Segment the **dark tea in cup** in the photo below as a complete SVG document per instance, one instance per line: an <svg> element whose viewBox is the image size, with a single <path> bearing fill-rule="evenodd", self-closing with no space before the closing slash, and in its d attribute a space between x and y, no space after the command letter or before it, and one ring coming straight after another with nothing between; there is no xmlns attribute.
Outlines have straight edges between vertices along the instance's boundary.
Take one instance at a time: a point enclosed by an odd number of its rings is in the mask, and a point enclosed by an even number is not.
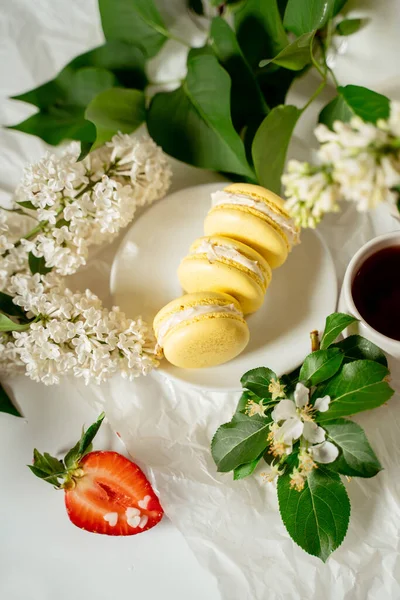
<svg viewBox="0 0 400 600"><path fill-rule="evenodd" d="M368 257L358 269L352 283L352 297L358 311L364 320L373 328L380 333L392 339L400 341L400 246L392 246L382 249Z"/></svg>

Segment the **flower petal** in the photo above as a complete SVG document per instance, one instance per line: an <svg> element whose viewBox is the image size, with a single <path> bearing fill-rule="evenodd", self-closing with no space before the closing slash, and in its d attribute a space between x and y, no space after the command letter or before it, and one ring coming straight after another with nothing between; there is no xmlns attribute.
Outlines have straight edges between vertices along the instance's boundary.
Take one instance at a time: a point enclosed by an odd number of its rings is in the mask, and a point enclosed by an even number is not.
<svg viewBox="0 0 400 600"><path fill-rule="evenodd" d="M291 443L299 438L302 434L304 425L302 421L297 417L287 419L280 428L276 431L274 436L276 440L281 440L287 445L291 445Z"/></svg>
<svg viewBox="0 0 400 600"><path fill-rule="evenodd" d="M271 414L272 419L277 422L288 419L292 417L296 417L296 408L293 400L283 399L276 405Z"/></svg>
<svg viewBox="0 0 400 600"><path fill-rule="evenodd" d="M303 437L308 441L313 444L322 443L325 439L325 430L321 427L320 427L314 422L310 421L306 421L304 424L303 433Z"/></svg>
<svg viewBox="0 0 400 600"><path fill-rule="evenodd" d="M314 404L315 409L319 411L320 412L325 412L328 410L331 399L329 395L325 395L325 396L321 398L317 398Z"/></svg>
<svg viewBox="0 0 400 600"><path fill-rule="evenodd" d="M328 441L325 441L321 443L313 446L309 448L309 452L314 460L318 463L327 464L333 462L337 458L339 451L337 447L332 443Z"/></svg>
<svg viewBox="0 0 400 600"><path fill-rule="evenodd" d="M303 383L297 383L294 394L294 398L296 406L299 408L304 408L308 402L309 398L309 389L302 384Z"/></svg>

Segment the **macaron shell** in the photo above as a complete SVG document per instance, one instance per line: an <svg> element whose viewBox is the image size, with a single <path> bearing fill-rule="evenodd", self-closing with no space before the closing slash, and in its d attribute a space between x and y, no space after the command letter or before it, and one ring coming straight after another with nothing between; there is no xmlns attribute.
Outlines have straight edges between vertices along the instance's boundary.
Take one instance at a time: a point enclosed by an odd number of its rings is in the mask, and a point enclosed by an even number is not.
<svg viewBox="0 0 400 600"><path fill-rule="evenodd" d="M232 360L244 350L249 340L249 332L247 324L243 319L229 316L222 316L218 315L204 315L193 321L188 321L181 324L169 332L164 341L164 354L167 360L174 365L181 368L204 368L216 366Z"/></svg>
<svg viewBox="0 0 400 600"><path fill-rule="evenodd" d="M206 236L219 235L229 237L244 243L253 248L263 256L267 261L272 269L279 267L286 261L288 254L288 249L284 234L278 233L279 226L275 228L271 225L262 217L257 217L248 207L227 207L223 206L211 209L206 217L204 225L204 231Z"/></svg>
<svg viewBox="0 0 400 600"><path fill-rule="evenodd" d="M232 263L217 261L210 262L204 255L192 255L185 258L181 263L178 269L178 278L184 290L190 293L208 290L212 291L228 293L239 301L243 311L246 314L252 313L260 308L264 300L266 288L260 284L257 277L250 275L245 269Z"/></svg>

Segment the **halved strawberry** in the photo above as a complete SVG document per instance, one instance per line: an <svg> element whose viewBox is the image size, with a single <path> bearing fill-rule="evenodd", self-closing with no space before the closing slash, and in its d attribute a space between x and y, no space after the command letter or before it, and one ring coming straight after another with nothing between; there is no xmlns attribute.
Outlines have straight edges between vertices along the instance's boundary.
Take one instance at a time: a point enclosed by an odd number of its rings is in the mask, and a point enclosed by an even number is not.
<svg viewBox="0 0 400 600"><path fill-rule="evenodd" d="M92 452L84 457L79 465L83 472L82 476L77 479L72 489L65 489L65 502L69 518L77 527L96 533L112 535L132 535L144 531L153 527L162 519L163 513L160 503L144 474L139 467L123 456L115 452Z"/></svg>
<svg viewBox="0 0 400 600"><path fill-rule="evenodd" d="M40 454L35 448L33 465L28 465L33 473L56 487L65 490L65 503L68 515L74 525L91 532L110 535L135 535L153 527L162 519L163 511L158 499L141 469L135 464L120 454L109 451L91 451L93 440L104 418L103 413L96 422L83 433L81 439L66 455L62 462L46 453Z"/></svg>

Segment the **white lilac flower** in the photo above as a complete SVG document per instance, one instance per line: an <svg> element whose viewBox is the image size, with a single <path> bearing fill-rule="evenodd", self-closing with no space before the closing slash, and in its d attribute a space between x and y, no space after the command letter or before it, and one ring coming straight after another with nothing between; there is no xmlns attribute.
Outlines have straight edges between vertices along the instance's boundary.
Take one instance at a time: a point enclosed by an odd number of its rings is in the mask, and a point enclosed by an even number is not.
<svg viewBox="0 0 400 600"><path fill-rule="evenodd" d="M285 206L295 221L298 226L315 228L325 214L331 212L337 212L340 210L338 202L340 198L339 186L333 181L328 169L321 167L315 167L306 162L302 163L292 159L288 164L288 172L282 176L282 182L285 188L285 195L287 199Z"/></svg>
<svg viewBox="0 0 400 600"><path fill-rule="evenodd" d="M289 161L287 173L282 177L288 208L294 219L303 227L314 227L326 213L339 211L338 201L343 200L354 202L359 211L366 211L374 208L382 203L396 204L400 196L397 189L400 184L400 104L392 101L389 120L380 120L375 124L366 122L356 116L346 123L335 121L332 131L321 123L314 131L320 145L317 155L319 164L314 166L296 161Z"/></svg>
<svg viewBox="0 0 400 600"><path fill-rule="evenodd" d="M20 274L11 278L11 290L15 303L36 318L27 331L15 332L4 341L0 349L6 348L8 353L13 353L17 361L25 366L26 374L34 380L49 384L59 383L61 376L71 374L84 379L86 383L92 382L99 383L117 373L130 379L142 374L146 374L158 364L155 348L155 340L150 327L139 318L135 320L128 319L116 306L110 310L104 308L99 298L88 290L83 293L74 293L63 285L62 279L53 274L28 276Z"/></svg>
<svg viewBox="0 0 400 600"><path fill-rule="evenodd" d="M26 252L31 252L37 257L43 257L47 267L52 268L60 275L71 275L86 262L90 245L111 241L121 229L131 222L138 207L148 204L164 196L170 185L171 171L164 153L149 137L137 138L131 135L118 134L106 145L90 154L82 162L76 162L79 155L79 144L73 143L59 156L48 154L37 163L26 168L22 181L16 193L16 201L29 201L35 210L35 215L39 221L39 231L36 225L24 243ZM0 255L9 249L0 233Z"/></svg>

